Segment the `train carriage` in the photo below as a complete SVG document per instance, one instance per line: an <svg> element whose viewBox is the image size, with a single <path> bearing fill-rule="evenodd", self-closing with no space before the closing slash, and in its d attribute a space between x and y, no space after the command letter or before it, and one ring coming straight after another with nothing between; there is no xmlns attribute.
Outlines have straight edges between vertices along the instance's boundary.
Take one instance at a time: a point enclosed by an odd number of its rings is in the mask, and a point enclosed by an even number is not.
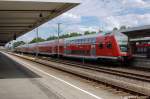
<svg viewBox="0 0 150 99"><path fill-rule="evenodd" d="M119 36L123 37L126 35L121 34L117 34L117 37L116 35L112 33L109 33L105 35L99 34L97 34L85 36L76 37L65 39L65 45L64 52L65 50L64 56L73 57L85 58L98 59L103 58L103 59L120 60L127 59L129 55L129 52L127 50L127 37L119 39L118 40Z"/></svg>
<svg viewBox="0 0 150 99"><path fill-rule="evenodd" d="M78 58L97 59L105 59L109 60L122 61L129 60L131 57L130 51L127 43L128 39L124 34L120 33L106 33L105 35L103 34L94 34L82 36L68 38L59 40L59 53L58 50L58 40L47 41L38 43L38 44L35 43L21 46L16 48L16 50L20 49L21 52L29 52L36 53L37 49L39 54L54 55L58 55L58 54L65 57L74 57Z"/></svg>

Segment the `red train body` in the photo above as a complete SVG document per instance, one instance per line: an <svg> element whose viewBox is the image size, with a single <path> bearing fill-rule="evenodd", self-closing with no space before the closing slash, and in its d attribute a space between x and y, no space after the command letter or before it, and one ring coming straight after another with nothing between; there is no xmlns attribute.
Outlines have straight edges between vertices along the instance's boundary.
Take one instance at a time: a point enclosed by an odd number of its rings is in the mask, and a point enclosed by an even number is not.
<svg viewBox="0 0 150 99"><path fill-rule="evenodd" d="M36 53L37 50L39 54L53 55L57 55L58 54L65 57L74 57L79 58L98 59L107 59L121 61L130 60L131 56L130 52L127 47L127 38L119 39L119 38L124 36L124 35L120 33L119 36L117 33L117 37L115 34L111 33L109 34L104 35L100 34L96 34L84 36L74 37L69 38L65 39L60 39L59 42L59 52L58 51L58 40L55 40L43 42L36 44L37 43L32 44L28 44L17 47L16 50L17 52Z"/></svg>
<svg viewBox="0 0 150 99"><path fill-rule="evenodd" d="M136 52L140 54L147 54L149 52L150 48L150 44L148 43L146 44L137 44L136 47Z"/></svg>

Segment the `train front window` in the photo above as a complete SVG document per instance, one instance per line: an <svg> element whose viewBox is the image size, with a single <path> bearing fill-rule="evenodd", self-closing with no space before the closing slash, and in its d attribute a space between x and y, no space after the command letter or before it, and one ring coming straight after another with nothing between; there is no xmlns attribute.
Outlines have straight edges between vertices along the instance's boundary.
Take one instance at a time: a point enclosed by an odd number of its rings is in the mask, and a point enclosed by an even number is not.
<svg viewBox="0 0 150 99"><path fill-rule="evenodd" d="M127 49L127 45L120 45L120 48L121 52L127 52L128 50Z"/></svg>

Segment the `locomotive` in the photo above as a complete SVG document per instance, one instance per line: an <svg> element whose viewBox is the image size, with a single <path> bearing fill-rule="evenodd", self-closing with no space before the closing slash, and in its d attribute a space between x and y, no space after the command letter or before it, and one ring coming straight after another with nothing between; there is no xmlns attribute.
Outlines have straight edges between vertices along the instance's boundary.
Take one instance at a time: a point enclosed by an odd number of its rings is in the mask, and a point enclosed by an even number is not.
<svg viewBox="0 0 150 99"><path fill-rule="evenodd" d="M100 34L93 34L75 37L66 38L64 39L54 40L37 43L27 44L16 47L15 51L18 52L29 53L33 54L37 53L45 55L50 55L54 56L59 54L59 56L75 58L94 59L99 60L97 59L113 60L111 61L125 62L131 59L132 57L131 52L130 54L130 49L128 46L128 40L127 36L121 33L110 33L102 34L98 33Z"/></svg>

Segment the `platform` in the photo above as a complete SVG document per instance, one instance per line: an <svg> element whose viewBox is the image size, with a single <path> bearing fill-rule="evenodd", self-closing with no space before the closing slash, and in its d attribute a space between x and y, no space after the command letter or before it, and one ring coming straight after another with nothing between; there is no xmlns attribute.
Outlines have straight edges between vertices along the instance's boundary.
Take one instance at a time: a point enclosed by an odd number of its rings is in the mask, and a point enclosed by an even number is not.
<svg viewBox="0 0 150 99"><path fill-rule="evenodd" d="M123 95L128 96L129 94L124 93L116 94L115 89L108 89L102 86L76 76L59 70L53 69L53 68L38 64L24 59L18 58L12 55L10 55L6 53L0 53L0 64L0 99L120 99Z"/></svg>
<svg viewBox="0 0 150 99"><path fill-rule="evenodd" d="M37 82L34 78L40 78L40 76L39 75L34 73L28 69L15 62L6 56L1 53L0 54L0 87L0 99L59 99L59 97L55 94L54 93L49 91L46 87Z"/></svg>

